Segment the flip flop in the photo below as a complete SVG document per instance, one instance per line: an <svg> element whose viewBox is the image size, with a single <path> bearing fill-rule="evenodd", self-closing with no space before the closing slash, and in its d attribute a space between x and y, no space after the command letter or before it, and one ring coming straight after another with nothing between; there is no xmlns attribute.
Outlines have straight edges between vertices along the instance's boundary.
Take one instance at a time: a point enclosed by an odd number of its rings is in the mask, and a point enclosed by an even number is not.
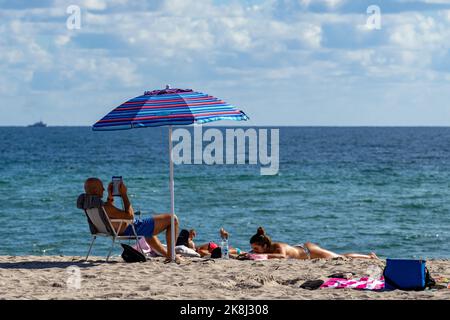
<svg viewBox="0 0 450 320"><path fill-rule="evenodd" d="M172 259L168 258L167 257L164 261L164 264L171 263L172 261ZM180 258L176 257L175 262L176 264L180 265L181 263L181 262Z"/></svg>
<svg viewBox="0 0 450 320"><path fill-rule="evenodd" d="M356 274L352 272L338 272L328 276L328 278L335 278L350 279Z"/></svg>
<svg viewBox="0 0 450 320"><path fill-rule="evenodd" d="M322 280L309 280L300 285L300 288L310 290L315 290L320 288L320 286L325 282Z"/></svg>

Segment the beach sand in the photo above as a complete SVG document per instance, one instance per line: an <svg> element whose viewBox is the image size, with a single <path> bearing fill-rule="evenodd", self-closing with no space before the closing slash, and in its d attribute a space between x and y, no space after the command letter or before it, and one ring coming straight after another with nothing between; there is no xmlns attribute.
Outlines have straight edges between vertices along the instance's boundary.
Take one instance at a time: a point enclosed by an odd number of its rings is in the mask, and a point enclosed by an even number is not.
<svg viewBox="0 0 450 320"><path fill-rule="evenodd" d="M110 263L104 263L104 258L94 257L87 263L80 262L81 257L55 256L0 256L0 299L195 299L294 299L298 300L309 299L426 299L450 299L450 289L430 290L419 292L392 291L387 292L360 291L352 289L329 289L307 290L299 287L307 280L327 279L329 275L338 272L355 272L357 277L365 276L377 266L383 269L385 261L350 259L318 260L270 260L264 261L208 260L196 258L185 258L180 265L172 264L164 264L162 258L152 259L144 263L125 264L120 257L114 257ZM431 260L426 263L432 276L450 278L450 260ZM76 271L79 270L80 282L77 283ZM71 265L79 268L74 270Z"/></svg>

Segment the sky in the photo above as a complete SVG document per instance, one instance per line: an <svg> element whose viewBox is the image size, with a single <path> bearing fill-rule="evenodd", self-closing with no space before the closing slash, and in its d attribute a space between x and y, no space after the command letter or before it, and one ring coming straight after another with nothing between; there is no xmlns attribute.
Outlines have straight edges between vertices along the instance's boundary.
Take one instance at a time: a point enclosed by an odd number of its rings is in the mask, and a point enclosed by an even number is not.
<svg viewBox="0 0 450 320"><path fill-rule="evenodd" d="M163 88L168 84L174 87L189 88L216 96L245 111L251 119L246 125L360 126L450 126L450 0L188 0L38 0L0 0L0 126L25 125L41 120L51 125L90 126L121 103L146 91ZM379 28L373 28L373 11L367 12L370 5L377 5L380 10ZM74 4L80 10L79 20L71 8Z"/></svg>

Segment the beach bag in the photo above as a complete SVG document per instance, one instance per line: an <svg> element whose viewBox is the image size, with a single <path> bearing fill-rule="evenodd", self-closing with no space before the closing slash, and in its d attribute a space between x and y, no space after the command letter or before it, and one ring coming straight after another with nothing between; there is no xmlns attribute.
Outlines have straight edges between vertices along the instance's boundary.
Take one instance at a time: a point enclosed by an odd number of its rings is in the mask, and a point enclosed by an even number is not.
<svg viewBox="0 0 450 320"><path fill-rule="evenodd" d="M434 280L432 279L426 266L426 261L424 260L391 259L387 259L385 268L383 274L385 282L385 290L394 290L396 289L408 291L420 291L435 284Z"/></svg>
<svg viewBox="0 0 450 320"><path fill-rule="evenodd" d="M126 244L121 244L124 250L121 256L125 262L131 263L138 262L146 262L146 258L144 254L130 246Z"/></svg>

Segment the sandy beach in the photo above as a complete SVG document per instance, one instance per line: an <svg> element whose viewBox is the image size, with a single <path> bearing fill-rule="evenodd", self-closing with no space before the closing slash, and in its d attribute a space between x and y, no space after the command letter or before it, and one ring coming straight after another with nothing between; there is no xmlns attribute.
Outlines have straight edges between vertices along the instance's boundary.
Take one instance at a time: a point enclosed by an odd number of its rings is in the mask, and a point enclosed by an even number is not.
<svg viewBox="0 0 450 320"><path fill-rule="evenodd" d="M392 291L386 292L361 291L352 289L325 289L309 290L300 288L301 284L308 280L327 279L329 275L339 272L353 272L355 277L361 277L377 267L384 268L384 260L377 261L352 259L316 260L274 260L262 261L212 260L185 258L180 265L172 264L164 264L162 258L152 259L144 263L127 264L119 257L114 257L110 263L104 263L103 258L94 257L87 263L80 262L81 257L55 256L0 256L0 299L192 299L196 300L213 299L291 299L299 300L310 299L333 299L364 300L379 299L450 300L450 289L436 289L419 292ZM426 263L432 276L450 278L450 260L431 260ZM80 278L75 276L79 272Z"/></svg>

